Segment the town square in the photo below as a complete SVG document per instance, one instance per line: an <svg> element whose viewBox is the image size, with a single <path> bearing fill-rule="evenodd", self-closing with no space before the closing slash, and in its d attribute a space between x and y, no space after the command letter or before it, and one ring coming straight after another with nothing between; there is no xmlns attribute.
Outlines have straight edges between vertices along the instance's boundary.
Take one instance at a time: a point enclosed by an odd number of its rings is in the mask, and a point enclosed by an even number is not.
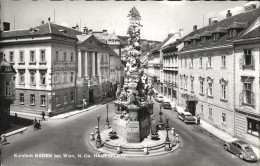
<svg viewBox="0 0 260 166"><path fill-rule="evenodd" d="M220 166L230 165L232 166L259 165L260 153L260 94L260 10L258 1L104 1L15 1L1 0L0 41L0 67L1 165L6 166L55 165L59 166L70 165L87 165L92 166L109 165L113 166L122 165L171 165L184 166L188 165L203 166L213 165Z"/></svg>

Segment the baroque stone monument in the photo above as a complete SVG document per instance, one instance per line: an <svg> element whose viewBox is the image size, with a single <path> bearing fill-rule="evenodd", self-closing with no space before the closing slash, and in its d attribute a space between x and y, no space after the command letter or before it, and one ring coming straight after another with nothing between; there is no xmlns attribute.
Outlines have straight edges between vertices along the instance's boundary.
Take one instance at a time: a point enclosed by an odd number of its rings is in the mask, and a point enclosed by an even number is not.
<svg viewBox="0 0 260 166"><path fill-rule="evenodd" d="M153 113L153 103L149 97L148 99L148 92L150 95L152 88L147 85L147 78L144 74L143 69L143 65L140 61L140 57L141 53L140 48L140 30L142 26L140 23L141 17L139 13L134 6L130 11L127 17L129 17L130 25L128 29L128 36L129 34L128 44L125 48L126 52L125 56L122 57L122 61L124 62L125 66L125 76L124 85L119 85L117 89L116 95L117 99L114 103L116 107L115 114L113 118L112 131L117 133L120 136L126 138L127 142L134 143L139 143L146 137L150 134L151 126L151 116Z"/></svg>

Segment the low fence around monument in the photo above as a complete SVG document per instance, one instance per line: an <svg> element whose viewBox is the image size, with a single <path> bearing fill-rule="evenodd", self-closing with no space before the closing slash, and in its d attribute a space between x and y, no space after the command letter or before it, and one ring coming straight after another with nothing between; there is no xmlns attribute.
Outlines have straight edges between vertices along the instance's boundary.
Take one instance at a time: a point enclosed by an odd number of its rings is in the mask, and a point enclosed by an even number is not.
<svg viewBox="0 0 260 166"><path fill-rule="evenodd" d="M142 152L144 151L144 147L136 148L130 147L126 147L122 146L121 149L122 147L122 151L137 152ZM161 148L164 148L165 144L166 143L161 143L163 144L160 144L153 146L148 147L148 151L155 150L157 150ZM109 144L105 142L102 142L103 146L106 148L114 150L117 150L117 146Z"/></svg>

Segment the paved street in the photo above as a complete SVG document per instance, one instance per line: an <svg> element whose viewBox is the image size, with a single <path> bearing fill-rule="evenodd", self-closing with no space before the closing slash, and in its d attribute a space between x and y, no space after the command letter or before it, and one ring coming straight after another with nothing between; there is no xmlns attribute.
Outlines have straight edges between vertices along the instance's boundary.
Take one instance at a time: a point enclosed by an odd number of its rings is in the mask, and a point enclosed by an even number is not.
<svg viewBox="0 0 260 166"><path fill-rule="evenodd" d="M11 143L2 147L2 166L9 166L50 165L56 166L73 165L89 165L93 166L106 165L160 165L180 165L209 166L221 166L228 165L233 166L258 165L258 163L248 163L237 158L232 157L231 153L224 151L222 146L223 142L200 127L195 125L187 125L178 119L177 118L176 113L170 110L163 110L163 117L167 116L170 117L170 127L174 127L177 133L179 133L182 139L182 147L175 152L162 156L139 158L102 158L94 157L94 155L99 153L92 149L88 143L89 133L92 132L97 124L96 115L101 114L101 126L104 126L106 117L106 107L104 105L90 111L79 114L65 119L42 121L42 128L38 131L32 131L32 127L23 133L8 137L8 142ZM113 104L110 104L109 115L110 121L114 113L114 108ZM154 110L156 117L159 111L159 104L155 101ZM38 154L50 154L53 156L51 157L42 158L34 156ZM28 155L28 157L17 157L24 154ZM66 154L72 155L67 158L62 156ZM90 157L84 158L84 154L88 154ZM63 155L59 158L58 156L54 157L54 154L59 155ZM82 158L78 157L78 154L82 154ZM31 153L33 157L29 157Z"/></svg>

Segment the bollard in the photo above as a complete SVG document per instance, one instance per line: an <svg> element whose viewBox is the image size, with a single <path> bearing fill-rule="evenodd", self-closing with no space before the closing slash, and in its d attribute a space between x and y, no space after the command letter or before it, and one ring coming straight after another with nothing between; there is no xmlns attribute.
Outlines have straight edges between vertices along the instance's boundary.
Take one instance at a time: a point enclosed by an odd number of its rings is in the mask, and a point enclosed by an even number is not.
<svg viewBox="0 0 260 166"><path fill-rule="evenodd" d="M175 137L176 143L179 143L179 134L176 134Z"/></svg>
<svg viewBox="0 0 260 166"><path fill-rule="evenodd" d="M165 144L165 151L170 151L171 150L170 146L170 142L166 141Z"/></svg>
<svg viewBox="0 0 260 166"><path fill-rule="evenodd" d="M94 133L90 133L90 139L91 141L95 140L94 135Z"/></svg>
<svg viewBox="0 0 260 166"><path fill-rule="evenodd" d="M117 154L121 154L122 152L121 145L118 145L117 148Z"/></svg>
<svg viewBox="0 0 260 166"><path fill-rule="evenodd" d="M109 123L106 123L105 126L106 129L109 129L110 128Z"/></svg>
<svg viewBox="0 0 260 166"><path fill-rule="evenodd" d="M175 135L175 129L173 127L171 130L171 133L174 137Z"/></svg>
<svg viewBox="0 0 260 166"><path fill-rule="evenodd" d="M147 155L148 153L148 146L146 145L144 145L144 154Z"/></svg>

